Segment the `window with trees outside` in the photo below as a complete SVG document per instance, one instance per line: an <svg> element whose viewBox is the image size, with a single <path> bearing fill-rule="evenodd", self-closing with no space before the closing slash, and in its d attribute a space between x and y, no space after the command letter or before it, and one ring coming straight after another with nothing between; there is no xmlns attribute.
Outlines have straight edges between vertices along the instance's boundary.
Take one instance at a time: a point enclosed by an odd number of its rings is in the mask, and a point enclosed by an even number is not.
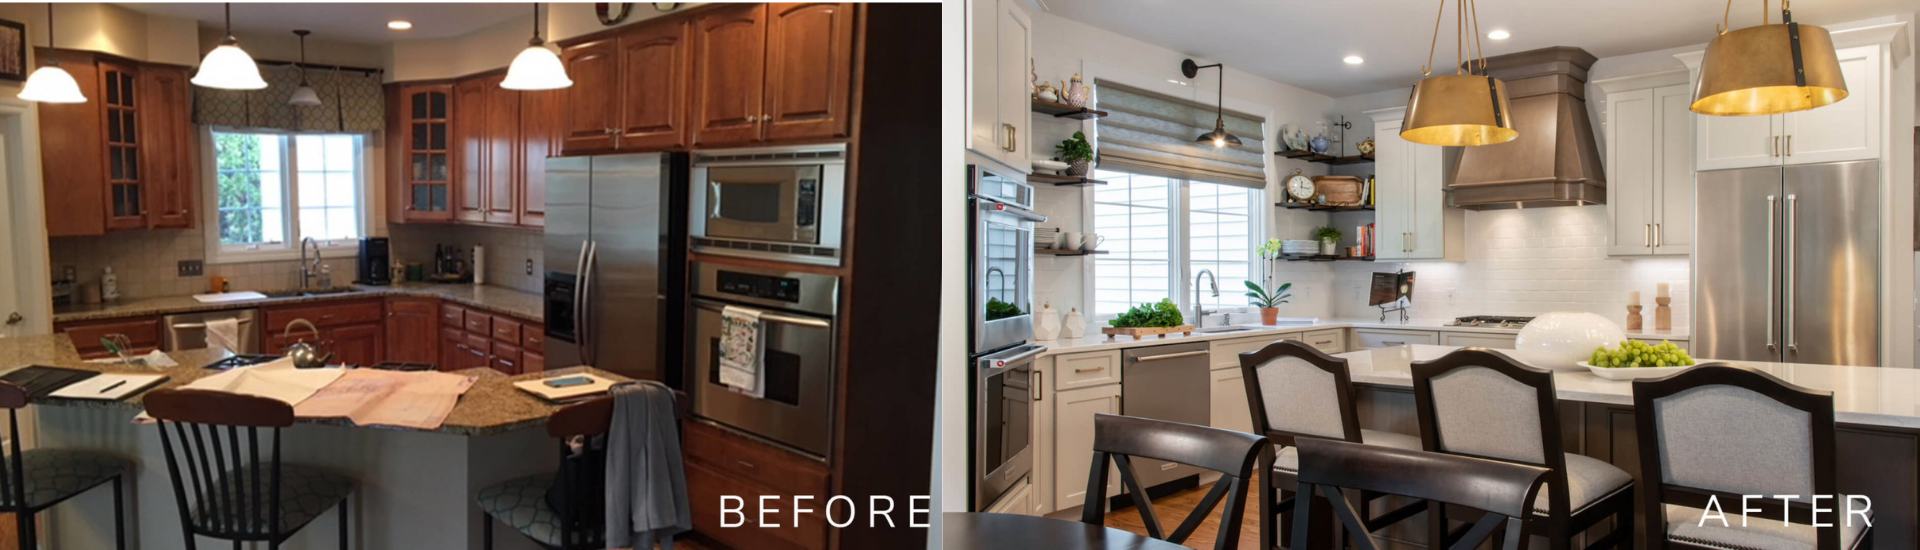
<svg viewBox="0 0 1920 550"><path fill-rule="evenodd" d="M357 134L305 134L212 130L214 206L209 235L209 260L219 262L267 260L298 257L298 242L311 237L329 257L352 249L367 227L365 137Z"/></svg>
<svg viewBox="0 0 1920 550"><path fill-rule="evenodd" d="M1261 226L1257 206L1264 191L1249 188L1096 169L1095 178L1109 183L1093 189L1093 232L1105 237L1102 247L1108 254L1094 257L1093 295L1094 313L1098 316L1114 316L1134 306L1170 298L1191 316L1195 278L1201 270L1209 270L1219 281L1220 296L1211 296L1207 281L1201 282L1201 305L1211 310L1231 311L1249 308L1243 281L1256 280L1253 246Z"/></svg>

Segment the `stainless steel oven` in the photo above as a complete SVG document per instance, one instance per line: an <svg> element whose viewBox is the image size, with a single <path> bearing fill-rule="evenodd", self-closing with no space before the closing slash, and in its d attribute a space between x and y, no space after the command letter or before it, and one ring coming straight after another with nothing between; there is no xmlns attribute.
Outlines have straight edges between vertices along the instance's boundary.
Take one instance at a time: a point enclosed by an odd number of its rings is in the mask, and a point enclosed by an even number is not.
<svg viewBox="0 0 1920 550"><path fill-rule="evenodd" d="M1032 336L1032 284L1034 261L1034 224L1047 219L1033 212L1033 189L1025 183L976 165L969 168L971 194L969 198L972 233L970 237L970 310L973 350L975 354L993 351L1023 342Z"/></svg>
<svg viewBox="0 0 1920 550"><path fill-rule="evenodd" d="M823 458L829 453L832 436L834 346L838 297L838 280L835 276L696 262L692 284L695 325L693 332L695 411L699 416ZM722 309L729 305L760 310L762 325L764 396L756 398L736 391L720 383L718 372Z"/></svg>
<svg viewBox="0 0 1920 550"><path fill-rule="evenodd" d="M974 362L975 381L973 430L973 511L985 510L1018 481L1030 473L1033 461L1033 441L1032 426L1036 395L1034 361L1047 347L1023 344L1013 348L978 357Z"/></svg>
<svg viewBox="0 0 1920 550"><path fill-rule="evenodd" d="M695 156L691 180L694 188L690 194L693 248L701 252L822 265L840 265L845 196L846 144L705 151Z"/></svg>

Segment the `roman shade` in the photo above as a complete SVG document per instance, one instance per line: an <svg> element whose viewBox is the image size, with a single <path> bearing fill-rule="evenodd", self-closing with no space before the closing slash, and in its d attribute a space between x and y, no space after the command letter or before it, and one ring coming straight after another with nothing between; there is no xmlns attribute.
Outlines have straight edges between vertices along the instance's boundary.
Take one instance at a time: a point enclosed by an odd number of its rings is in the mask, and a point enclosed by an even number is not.
<svg viewBox="0 0 1920 550"><path fill-rule="evenodd" d="M1149 91L1104 79L1096 79L1097 106L1110 114L1098 122L1098 166L1103 169L1260 189L1266 186L1263 117L1227 110L1223 115L1226 129L1243 141L1239 146L1216 147L1195 141L1195 137L1213 130L1216 117L1216 106Z"/></svg>
<svg viewBox="0 0 1920 550"><path fill-rule="evenodd" d="M194 86L194 120L196 124L231 128L323 132L378 132L384 128L385 106L379 73L307 69L307 80L322 102L317 106L298 106L287 103L300 83L299 70L289 65L262 65L261 72L269 87L259 90L223 90Z"/></svg>

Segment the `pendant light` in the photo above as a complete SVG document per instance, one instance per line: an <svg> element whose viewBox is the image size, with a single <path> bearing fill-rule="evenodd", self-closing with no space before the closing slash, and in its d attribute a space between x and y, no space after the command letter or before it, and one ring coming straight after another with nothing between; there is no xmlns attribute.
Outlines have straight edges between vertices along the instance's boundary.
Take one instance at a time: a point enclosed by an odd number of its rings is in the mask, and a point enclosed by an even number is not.
<svg viewBox="0 0 1920 550"><path fill-rule="evenodd" d="M294 91L289 100L289 105L302 106L315 106L320 105L321 101L316 92L308 83L306 75L305 38L310 34L310 30L293 30L295 34L299 36L300 44L300 62L296 67L300 74L300 80L299 87Z"/></svg>
<svg viewBox="0 0 1920 550"><path fill-rule="evenodd" d="M1199 65L1191 59L1184 59L1181 66L1182 74L1190 79L1195 77L1200 69L1211 68L1217 69L1219 76L1217 82L1216 125L1213 131L1198 136L1194 141L1211 144L1215 147L1238 146L1242 144L1240 138L1226 131L1224 127L1223 104L1223 91L1224 69L1222 64Z"/></svg>
<svg viewBox="0 0 1920 550"><path fill-rule="evenodd" d="M1440 0L1428 62L1423 68L1424 79L1413 87L1400 134L1403 139L1416 143L1444 146L1473 146L1503 143L1516 139L1519 133L1514 129L1506 85L1502 81L1487 74L1484 52L1479 45L1480 32L1473 0L1456 0L1456 75L1431 76L1433 50L1437 45L1439 26L1447 0ZM1470 33L1476 38L1468 44L1463 37ZM1468 57L1460 57L1463 47ZM1474 74L1476 63L1481 74Z"/></svg>
<svg viewBox="0 0 1920 550"><path fill-rule="evenodd" d="M76 79L69 73L57 65L57 61L50 61L46 65L35 70L27 79L17 97L27 101L50 103L85 103L87 99L80 90ZM49 49L54 47L53 3L49 2L47 31Z"/></svg>
<svg viewBox="0 0 1920 550"><path fill-rule="evenodd" d="M551 49L546 46L541 34L540 24L539 3L534 3L534 32L527 48L521 51L511 62L506 76L501 83L502 88L516 90L544 90L565 88L570 87L573 83L565 72L565 68L558 55Z"/></svg>
<svg viewBox="0 0 1920 550"><path fill-rule="evenodd" d="M238 46L238 40L232 35L231 16L231 3L225 6L226 34L224 40L204 57L197 72L190 81L194 85L218 89L241 90L266 89L267 83L262 79L257 65L251 57Z"/></svg>
<svg viewBox="0 0 1920 550"><path fill-rule="evenodd" d="M1729 0L1718 35L1707 46L1700 69L1700 76L1690 110L1700 114L1718 116L1744 116L1778 114L1812 109L1841 101L1849 95L1830 33L1822 27L1792 22L1789 0L1782 0L1782 24L1767 24L1767 0L1762 0L1763 25L1733 31L1727 22L1733 1Z"/></svg>

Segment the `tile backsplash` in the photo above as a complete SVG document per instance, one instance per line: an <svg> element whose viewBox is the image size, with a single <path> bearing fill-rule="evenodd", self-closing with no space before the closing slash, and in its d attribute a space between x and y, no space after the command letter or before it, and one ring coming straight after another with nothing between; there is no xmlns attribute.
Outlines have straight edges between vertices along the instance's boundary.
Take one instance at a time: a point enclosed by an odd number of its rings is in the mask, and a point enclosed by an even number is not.
<svg viewBox="0 0 1920 550"><path fill-rule="evenodd" d="M544 267L543 254L543 233L538 229L433 224L394 224L389 226L392 258L395 266L417 261L431 270L435 245L454 245L462 251L462 257L470 258L473 245L483 245L486 249L486 284L537 293L542 291ZM532 266L529 274L528 261Z"/></svg>
<svg viewBox="0 0 1920 550"><path fill-rule="evenodd" d="M206 260L205 234L199 229L124 232L100 236L51 238L49 242L51 278L59 280L66 266L74 267L80 284L98 284L106 266L115 269L121 299L190 295L210 292L209 277L227 277L233 290L271 291L299 287L300 280L298 260L205 265L202 275L185 277L178 276L178 262L185 260ZM323 260L330 267L335 285L346 285L355 278L358 262L354 256Z"/></svg>

